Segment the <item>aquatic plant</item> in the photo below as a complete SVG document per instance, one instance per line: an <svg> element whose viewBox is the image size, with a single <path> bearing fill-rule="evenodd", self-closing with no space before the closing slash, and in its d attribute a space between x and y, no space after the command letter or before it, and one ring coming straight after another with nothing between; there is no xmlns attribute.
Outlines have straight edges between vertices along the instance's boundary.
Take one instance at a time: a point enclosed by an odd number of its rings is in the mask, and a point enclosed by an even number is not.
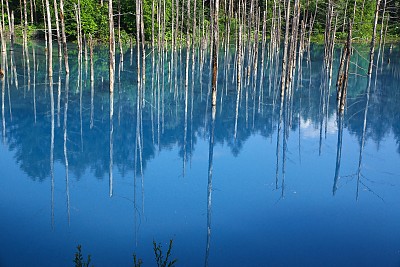
<svg viewBox="0 0 400 267"><path fill-rule="evenodd" d="M75 254L75 258L73 262L75 263L75 267L90 267L91 257L91 255L88 255L87 262L84 261L81 248L81 245L78 245L77 248L77 252Z"/></svg>
<svg viewBox="0 0 400 267"><path fill-rule="evenodd" d="M134 252L133 256L134 260L134 267L141 267L143 262L142 259L138 258L140 259L137 259L137 256Z"/></svg>
<svg viewBox="0 0 400 267"><path fill-rule="evenodd" d="M177 261L177 259L173 259L172 261L169 261L170 255L171 257L171 253L173 242L172 238L169 242L169 246L164 260L162 249L162 247L160 243L158 245L154 240L153 243L153 248L155 255L156 262L158 267L173 267Z"/></svg>

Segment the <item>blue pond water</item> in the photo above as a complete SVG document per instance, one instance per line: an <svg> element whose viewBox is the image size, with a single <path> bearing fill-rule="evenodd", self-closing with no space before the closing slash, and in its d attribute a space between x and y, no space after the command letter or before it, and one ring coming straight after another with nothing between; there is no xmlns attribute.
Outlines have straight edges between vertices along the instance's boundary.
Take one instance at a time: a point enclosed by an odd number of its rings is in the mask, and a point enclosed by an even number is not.
<svg viewBox="0 0 400 267"><path fill-rule="evenodd" d="M365 72L366 47L358 47L353 55L347 105L343 118L337 115L335 81L340 50L336 51L331 89L323 77L323 47L313 46L309 64L305 56L300 74L294 75L292 96L281 104L278 67L264 61L263 72L259 61L257 77L244 75L240 95L236 88L236 67L233 50L225 60L221 53L216 115L213 122L211 108L209 54L201 58L196 50L194 67L191 58L186 72L186 51L178 52L172 63L170 50L163 60L156 55L153 66L151 53L147 58L145 87L137 93L136 54L126 51L123 65L118 63L115 91L111 97L108 91L107 53L105 49L95 49L94 83L90 83L90 68L83 57L82 66L78 68L76 51L70 53L71 75L66 77L55 56L54 76L52 80L46 75L46 60L43 44L30 44L28 64L20 46L7 55L8 72L1 82L2 129L0 151L0 266L72 266L77 244L81 244L84 256L91 254L94 266L133 266L133 252L143 259L144 266L154 266L153 240L161 244L165 253L169 240L173 239L172 257L178 259L177 266L400 266L400 72L399 51L396 47L391 51L386 47L383 60L369 85Z"/></svg>

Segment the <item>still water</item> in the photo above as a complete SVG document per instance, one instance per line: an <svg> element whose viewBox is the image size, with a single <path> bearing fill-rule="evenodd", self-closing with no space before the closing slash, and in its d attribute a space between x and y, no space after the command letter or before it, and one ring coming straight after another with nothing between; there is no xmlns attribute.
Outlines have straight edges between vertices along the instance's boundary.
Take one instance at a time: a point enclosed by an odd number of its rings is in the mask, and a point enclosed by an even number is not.
<svg viewBox="0 0 400 267"><path fill-rule="evenodd" d="M210 70L209 53L201 57L196 49L193 66L191 54L187 65L185 50L178 52L171 63L171 52L166 52L164 60L148 52L145 85L138 94L135 53L126 50L123 64L117 65L115 91L111 97L108 91L107 49L96 48L94 60L94 82L90 83L90 66L83 56L81 67L78 66L76 52L70 52L71 74L67 79L55 56L54 76L52 80L46 75L46 58L43 45L35 43L24 54L20 45L7 54L7 72L1 84L0 205L0 266L72 266L77 244L81 244L84 256L91 254L94 266L133 266L133 252L143 259L144 266L154 266L153 240L161 244L165 254L169 240L173 239L172 257L178 259L177 266L400 266L400 74L399 49L385 49L383 62L374 73L369 88L366 75L366 47L358 47L353 56L347 106L343 118L337 115L335 82L340 50L336 51L331 89L325 80L322 67L324 47L312 46L310 63L304 58L301 72L296 74L291 98L280 103L279 68L268 60L262 65L259 61L257 77L244 75L240 94L236 88L235 51L228 51L226 59L221 49L216 116L212 119L210 99Z"/></svg>

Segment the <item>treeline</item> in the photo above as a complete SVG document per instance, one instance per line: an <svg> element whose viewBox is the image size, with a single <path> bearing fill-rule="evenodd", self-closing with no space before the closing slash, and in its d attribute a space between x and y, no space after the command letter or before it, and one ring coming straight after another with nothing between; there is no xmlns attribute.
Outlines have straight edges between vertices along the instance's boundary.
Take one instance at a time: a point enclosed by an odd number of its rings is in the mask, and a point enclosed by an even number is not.
<svg viewBox="0 0 400 267"><path fill-rule="evenodd" d="M353 36L354 40L369 41L373 32L376 1L366 0L303 0L299 1L298 11L294 10L293 4L286 0L220 0L219 5L218 21L220 38L224 41L231 41L238 37L239 24L244 25L243 34L254 40L253 32L257 31L261 33L264 26L266 38L274 38L273 34L278 34L283 38L286 26L286 11L289 10L291 17L297 15L293 12L298 12L300 17L298 28L302 25L312 38L323 41L327 20L327 15L333 6L332 24L336 24L336 38L346 39L346 27L350 21L353 26ZM165 42L169 44L186 44L188 37L193 42L199 42L212 36L212 21L213 7L216 0L137 0L113 0L114 25L120 36L122 43L137 39L136 32L136 23L140 23L144 30L144 38L149 43ZM79 36L79 28L77 24L77 15L80 19L81 30L86 36L90 34L99 40L109 40L109 19L108 0L64 0L64 14L60 12L60 1L50 0L49 5L51 16L52 30L56 29L56 24L63 18L65 22L65 31L68 41L76 40ZM26 24L28 28L28 35L37 38L44 38L46 26L46 6L44 0L27 0L13 1L3 0L2 5L2 24L7 33L14 12L15 35L21 35ZM379 13L386 9L385 15L379 17L378 30L382 29L389 35L396 38L400 33L400 0L381 0ZM140 11L141 19L137 20L136 15ZM290 10L287 5L292 5ZM292 27L290 19L289 27ZM57 17L55 11L57 7Z"/></svg>

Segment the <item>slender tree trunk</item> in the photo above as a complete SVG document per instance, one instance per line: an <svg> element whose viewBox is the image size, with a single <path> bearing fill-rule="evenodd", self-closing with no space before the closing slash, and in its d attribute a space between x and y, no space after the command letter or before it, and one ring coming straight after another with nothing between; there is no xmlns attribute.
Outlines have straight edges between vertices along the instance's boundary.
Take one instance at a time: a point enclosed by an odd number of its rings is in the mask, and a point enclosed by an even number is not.
<svg viewBox="0 0 400 267"><path fill-rule="evenodd" d="M238 13L237 19L238 23L238 30L237 49L237 85L239 91L241 87L242 69L242 27L243 27L241 19L241 0L239 0Z"/></svg>
<svg viewBox="0 0 400 267"><path fill-rule="evenodd" d="M10 30L10 34L11 46L12 51L14 48L14 32L15 34L14 27L14 11L12 11L11 14Z"/></svg>
<svg viewBox="0 0 400 267"><path fill-rule="evenodd" d="M178 35L179 23L179 0L176 0L176 17L175 22L176 20L175 27L175 35L174 40L175 38L174 47L174 51L176 51L176 43L178 39Z"/></svg>
<svg viewBox="0 0 400 267"><path fill-rule="evenodd" d="M9 5L8 0L6 0L6 6L8 19L9 27L10 36L10 40L14 38L13 35L13 24L12 22L13 18L11 17ZM13 12L12 10L12 14L13 16Z"/></svg>
<svg viewBox="0 0 400 267"><path fill-rule="evenodd" d="M346 25L347 13L348 1L350 0L346 0L346 2L344 12L343 22L342 29L342 33L344 33Z"/></svg>
<svg viewBox="0 0 400 267"><path fill-rule="evenodd" d="M47 55L48 52L48 35L47 31L48 32L46 16L46 12L45 7L44 0L42 0L42 10L44 26L44 31L45 35L44 33L45 39L45 51ZM22 16L21 17L22 19Z"/></svg>
<svg viewBox="0 0 400 267"><path fill-rule="evenodd" d="M154 3L155 1L153 0L152 3L152 42L153 54L154 52L155 40L154 25L155 25L154 22L154 15L155 3Z"/></svg>
<svg viewBox="0 0 400 267"><path fill-rule="evenodd" d="M143 0L140 0L140 18L141 24L140 22L141 28L140 26L141 36L142 54L142 80L144 84L146 77L146 66L145 62L146 58L145 53L145 41L144 26L144 22L143 11L144 13L143 6ZM144 90L144 87L143 88Z"/></svg>
<svg viewBox="0 0 400 267"><path fill-rule="evenodd" d="M140 71L140 34L141 30L140 25L141 20L140 15L140 1L142 0L136 0L136 37L137 55L137 79L138 89L139 91L139 86L141 82Z"/></svg>
<svg viewBox="0 0 400 267"><path fill-rule="evenodd" d="M24 45L27 46L27 34L28 24L27 19L28 21L27 12L27 4L26 0L22 1L24 2L24 27L23 32L24 32L23 36L24 40L22 41L24 41ZM4 14L3 16L3 28L4 26Z"/></svg>
<svg viewBox="0 0 400 267"><path fill-rule="evenodd" d="M3 56L3 58L5 58L6 49L6 45L4 35L5 34L4 31L2 23L0 21L0 38ZM6 70L5 69L5 64L3 64L0 69L1 73L0 74L0 78L3 78L4 75ZM4 61L4 59L2 60ZM4 81L3 82L4 84Z"/></svg>
<svg viewBox="0 0 400 267"><path fill-rule="evenodd" d="M58 10L57 0L54 0L54 11L56 23L56 30L58 46L58 56L61 57L62 57L62 45L60 31L59 21ZM31 1L32 3L32 0Z"/></svg>
<svg viewBox="0 0 400 267"><path fill-rule="evenodd" d="M195 62L195 53L196 45L195 47L196 39L196 23L197 19L196 16L197 2L198 1L194 0L193 11L193 17L192 40L192 74L193 74L194 74ZM194 76L192 75L192 81L193 79L194 81Z"/></svg>
<svg viewBox="0 0 400 267"><path fill-rule="evenodd" d="M379 8L381 0L376 0L375 16L373 28L373 32L371 41L370 50L369 65L368 72L368 76L371 77L372 73L374 54L376 37L376 33L378 20L379 14Z"/></svg>
<svg viewBox="0 0 400 267"><path fill-rule="evenodd" d="M175 42L174 38L175 34L175 23L174 8L175 0L171 0L171 31L171 44L172 50L174 50ZM170 59L172 60L171 65L173 65L173 57Z"/></svg>
<svg viewBox="0 0 400 267"><path fill-rule="evenodd" d="M46 6L47 19L48 37L48 55L49 53L48 62L48 73L49 77L51 77L53 76L52 63L52 36L51 17L49 0L45 0Z"/></svg>
<svg viewBox="0 0 400 267"><path fill-rule="evenodd" d="M383 44L383 50L381 60L381 65L383 65L384 59L384 55L386 42L386 38L388 26L389 21L390 17L390 15L389 13L386 20L385 33L384 31ZM381 68L381 73L383 69L384 68Z"/></svg>
<svg viewBox="0 0 400 267"><path fill-rule="evenodd" d="M22 1L21 0L19 1L20 3L20 24L22 28L23 26L23 21L24 23L23 14L23 10L24 10L22 5ZM43 14L45 17L45 12ZM43 0L42 1L43 3Z"/></svg>
<svg viewBox="0 0 400 267"><path fill-rule="evenodd" d="M216 106L217 91L218 65L218 61L219 39L219 27L218 23L219 19L219 0L214 0L214 7L213 9L214 13L212 14L213 18L214 25L213 26L213 60L212 64L213 68L212 83L212 106Z"/></svg>
<svg viewBox="0 0 400 267"><path fill-rule="evenodd" d="M282 62L282 66L281 85L281 95L283 98L285 91L286 82L287 70L288 53L289 39L289 32L290 12L291 1L287 0L286 5L286 19L285 17L286 22L285 31L284 48L284 52Z"/></svg>
<svg viewBox="0 0 400 267"><path fill-rule="evenodd" d="M79 20L79 16L78 7L75 3L74 5L75 11L76 24L77 28L76 27L77 35L78 52L78 60L80 64L82 45L80 35L80 29L79 24L80 26Z"/></svg>
<svg viewBox="0 0 400 267"><path fill-rule="evenodd" d="M115 69L115 41L114 26L113 11L112 0L109 0L108 10L109 20L109 89L111 94L113 93L114 89Z"/></svg>
<svg viewBox="0 0 400 267"><path fill-rule="evenodd" d="M93 51L93 41L92 36L93 35L89 34L89 40L90 56L90 80L93 84L94 80L94 68Z"/></svg>
<svg viewBox="0 0 400 267"><path fill-rule="evenodd" d="M123 56L123 50L121 36L121 5L120 0L118 0L118 41L120 53L120 62L122 62L124 61Z"/></svg>
<svg viewBox="0 0 400 267"><path fill-rule="evenodd" d="M341 113L345 110L344 109L346 102L347 94L348 80L350 61L352 47L352 25L353 24L349 23L348 28L348 35L346 45L344 50L342 54L342 57L339 68L338 79L337 85L338 89L337 93L338 105L339 112Z"/></svg>
<svg viewBox="0 0 400 267"><path fill-rule="evenodd" d="M380 58L380 55L382 47L383 41L384 25L386 9L386 0L384 0L384 5L382 14L381 25L379 41L379 47L377 60L377 64L376 71L378 71L378 67ZM382 56L383 58L383 53ZM376 78L375 81L376 83Z"/></svg>
<svg viewBox="0 0 400 267"><path fill-rule="evenodd" d="M66 38L65 28L64 11L64 5L63 1L65 0L60 0L60 11L61 27L62 41L64 53L65 69L67 75L69 72L68 53L67 43Z"/></svg>

